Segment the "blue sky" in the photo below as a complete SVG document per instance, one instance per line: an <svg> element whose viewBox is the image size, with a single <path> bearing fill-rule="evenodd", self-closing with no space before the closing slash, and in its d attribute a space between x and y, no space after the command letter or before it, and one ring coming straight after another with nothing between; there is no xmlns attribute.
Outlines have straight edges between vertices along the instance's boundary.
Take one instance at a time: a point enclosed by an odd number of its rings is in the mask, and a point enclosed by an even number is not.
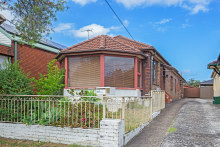
<svg viewBox="0 0 220 147"><path fill-rule="evenodd" d="M211 73L212 71L207 69L207 64L216 59L220 51L220 1L214 0L108 0L109 2L132 34L135 40L152 45L175 67L176 67L186 80L193 78L201 81L210 79ZM54 22L55 32L51 34L53 40L64 45L69 46L76 44L87 39L87 33L82 31L88 29L94 29L91 33L91 38L97 35L106 34L113 36L118 35L129 36L120 24L105 2L104 0L68 0L67 6L70 8L64 12L57 13L58 21Z"/></svg>

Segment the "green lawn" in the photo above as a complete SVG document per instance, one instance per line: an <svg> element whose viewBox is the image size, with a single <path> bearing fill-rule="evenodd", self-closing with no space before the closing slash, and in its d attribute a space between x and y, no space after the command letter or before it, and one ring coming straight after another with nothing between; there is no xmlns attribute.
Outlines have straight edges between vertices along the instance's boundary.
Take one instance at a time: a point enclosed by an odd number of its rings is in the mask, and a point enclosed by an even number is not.
<svg viewBox="0 0 220 147"><path fill-rule="evenodd" d="M5 147L85 147L83 146L74 144L70 145L60 144L55 143L43 142L36 141L22 140L12 139L4 138L0 137L0 147L4 146Z"/></svg>

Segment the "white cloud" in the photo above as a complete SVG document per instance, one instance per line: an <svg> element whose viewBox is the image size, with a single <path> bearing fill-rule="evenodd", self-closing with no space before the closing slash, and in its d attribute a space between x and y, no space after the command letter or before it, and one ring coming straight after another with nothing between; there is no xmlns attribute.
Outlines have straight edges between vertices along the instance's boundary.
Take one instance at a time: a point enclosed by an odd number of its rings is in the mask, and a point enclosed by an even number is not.
<svg viewBox="0 0 220 147"><path fill-rule="evenodd" d="M167 19L163 19L160 21L155 23L158 24L159 24L159 25L168 23L173 19L169 18Z"/></svg>
<svg viewBox="0 0 220 147"><path fill-rule="evenodd" d="M182 27L183 29L189 27L191 25L187 24L182 24Z"/></svg>
<svg viewBox="0 0 220 147"><path fill-rule="evenodd" d="M118 30L122 28L121 26L117 26L105 27L101 25L95 24L92 24L88 25L76 30L77 29L70 30L71 33L77 38L88 38L88 31L85 30L91 30L93 31L89 31L90 38L100 35L103 35L116 36L112 33L110 32L113 30Z"/></svg>
<svg viewBox="0 0 220 147"><path fill-rule="evenodd" d="M117 31L123 29L123 27L121 26L115 26L105 27L101 25L97 24L91 24L86 26L80 27L82 28L76 29L73 24L74 23L59 23L58 26L54 28L55 33L63 33L67 35L71 35L77 38L88 38L88 32L89 32L90 38L100 35L107 35L105 34L112 36L116 36L110 31ZM128 26L129 23L128 20L124 20L124 25L127 26ZM91 31L87 31L87 30L91 30Z"/></svg>
<svg viewBox="0 0 220 147"><path fill-rule="evenodd" d="M149 6L155 5L170 6L178 6L188 10L192 13L190 14L196 14L200 12L207 12L209 10L208 7L212 0L117 0L115 1L122 4L127 8L133 8L139 6L144 6L142 5Z"/></svg>
<svg viewBox="0 0 220 147"><path fill-rule="evenodd" d="M123 23L126 27L129 25L129 21L128 20L124 20Z"/></svg>
<svg viewBox="0 0 220 147"><path fill-rule="evenodd" d="M203 12L208 12L209 10L206 5L197 4L193 6L190 6L185 4L181 6L186 9L191 11L191 14L196 14L200 12L200 11Z"/></svg>
<svg viewBox="0 0 220 147"><path fill-rule="evenodd" d="M74 35L75 37L80 38L87 38L88 36L88 32L85 30L91 30L93 31L89 32L90 34L90 38L93 37L100 35L104 35L109 33L111 29L110 28L106 28L103 26L96 24L90 24L92 25L85 26L77 30L73 30L71 31Z"/></svg>
<svg viewBox="0 0 220 147"><path fill-rule="evenodd" d="M159 32L165 32L167 29L167 25L165 24L167 24L171 21L173 20L170 18L166 18L164 19L163 19L157 22L151 22L152 26Z"/></svg>
<svg viewBox="0 0 220 147"><path fill-rule="evenodd" d="M72 28L72 23L61 23L56 27L55 26L54 31L57 32L61 32L65 30L68 30Z"/></svg>
<svg viewBox="0 0 220 147"><path fill-rule="evenodd" d="M83 6L89 3L96 2L98 0L71 0L74 2L79 4Z"/></svg>

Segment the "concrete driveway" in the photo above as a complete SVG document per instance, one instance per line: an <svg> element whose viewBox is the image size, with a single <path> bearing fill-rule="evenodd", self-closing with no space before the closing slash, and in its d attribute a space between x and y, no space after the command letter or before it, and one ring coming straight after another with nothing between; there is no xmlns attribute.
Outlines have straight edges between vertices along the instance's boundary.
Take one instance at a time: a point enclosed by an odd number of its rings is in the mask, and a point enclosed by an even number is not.
<svg viewBox="0 0 220 147"><path fill-rule="evenodd" d="M188 146L193 147L202 146L206 147L213 146L220 147L220 105L213 105L211 99L183 99L167 105L166 107L157 118L156 118L145 128L144 128L142 132L126 145L126 147L176 147Z"/></svg>
<svg viewBox="0 0 220 147"><path fill-rule="evenodd" d="M212 100L200 99L191 99L191 101L186 103L180 110L179 114L178 114L174 123L173 128L176 128L176 132L169 133L162 142L161 147L181 147L185 146L196 147L212 147L217 146L215 147L220 147L220 105L214 105L212 104Z"/></svg>

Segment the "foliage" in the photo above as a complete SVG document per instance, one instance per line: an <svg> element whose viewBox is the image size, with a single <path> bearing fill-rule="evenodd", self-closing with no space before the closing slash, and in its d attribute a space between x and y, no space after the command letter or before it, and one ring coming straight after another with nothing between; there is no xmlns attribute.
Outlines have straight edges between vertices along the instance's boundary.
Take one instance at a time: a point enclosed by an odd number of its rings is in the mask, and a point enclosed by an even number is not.
<svg viewBox="0 0 220 147"><path fill-rule="evenodd" d="M187 81L186 85L188 86L197 87L195 88L199 87L200 81L199 80L195 80L192 78L188 81Z"/></svg>
<svg viewBox="0 0 220 147"><path fill-rule="evenodd" d="M11 22L15 25L19 35L20 36L22 41L29 42L27 43L32 44L40 40L44 34L45 35L48 36L51 31L53 31L52 26L52 22L57 20L56 13L62 11L66 8L68 8L64 5L66 4L66 0L4 0L6 1L1 1L0 5L0 9L4 9L8 10L12 13L14 17L12 21Z"/></svg>
<svg viewBox="0 0 220 147"><path fill-rule="evenodd" d="M28 74L26 75L25 76L24 72L20 66L19 68L19 64L20 63L16 62L12 64L10 62L11 62L9 58L9 62L8 62L4 61L3 65L0 64L0 94L4 94L23 95L28 95L32 94L32 87L31 85L32 79L30 79L28 78Z"/></svg>
<svg viewBox="0 0 220 147"><path fill-rule="evenodd" d="M82 96L82 98L81 99L85 101L96 102L98 102L100 100L102 100L96 97L97 95L94 90L89 90L91 91L85 90L82 89L78 94L76 91L76 94L74 89L69 89L71 90L67 90L69 94L71 94L73 96ZM88 96L90 97L85 97ZM92 97L93 96L95 97Z"/></svg>
<svg viewBox="0 0 220 147"><path fill-rule="evenodd" d="M65 85L64 82L65 71L63 70L64 69L60 70L57 65L55 65L56 60L55 59L50 62L49 61L48 68L48 73L46 75L40 74L40 78L37 80L38 79L33 80L35 81L35 86L38 95L62 95L63 93L63 89Z"/></svg>
<svg viewBox="0 0 220 147"><path fill-rule="evenodd" d="M173 126L176 119L177 118L175 118L172 123L168 131L168 133L176 132L177 130L178 129L173 127Z"/></svg>

